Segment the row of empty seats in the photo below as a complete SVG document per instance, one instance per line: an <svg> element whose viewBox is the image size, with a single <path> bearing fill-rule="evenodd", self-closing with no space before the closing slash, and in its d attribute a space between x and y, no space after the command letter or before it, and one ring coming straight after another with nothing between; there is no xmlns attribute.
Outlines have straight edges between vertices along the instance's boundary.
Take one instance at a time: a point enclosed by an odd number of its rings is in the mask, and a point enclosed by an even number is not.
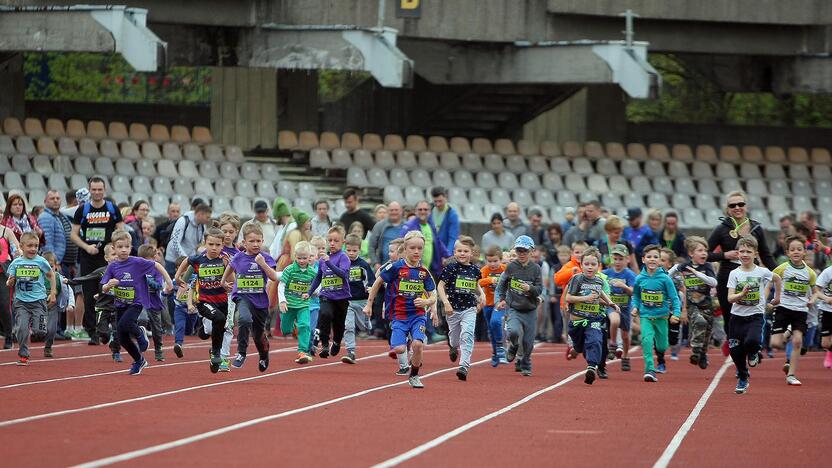
<svg viewBox="0 0 832 468"><path fill-rule="evenodd" d="M165 142L160 145L155 142L147 141L139 143L131 140L118 141L110 139L96 140L89 138L83 138L77 141L69 137L60 137L56 140L51 137L43 136L35 140L27 136L12 137L0 134L0 154L40 154L52 156L65 155L70 157L80 155L92 157L127 158L136 160L142 158L154 160L167 159L176 161L184 159L199 161L206 160L220 162L224 161L243 162L244 156L241 149L234 145L209 144L204 147L194 143L181 144L174 142Z"/></svg>
<svg viewBox="0 0 832 468"><path fill-rule="evenodd" d="M44 125L38 118L26 118L22 123L18 118L9 117L3 120L2 133L11 136L27 136L35 138L43 136L50 136L56 138L65 136L77 139L88 137L97 140L104 139L144 141L165 142L208 144L213 141L210 129L202 126L194 126L191 132L186 126L176 125L169 128L165 125L159 124L153 124L148 128L145 124L132 122L129 126L122 122L114 121L107 124L101 121L93 120L86 123L76 119L70 119L66 123L58 119L47 119Z"/></svg>
<svg viewBox="0 0 832 468"><path fill-rule="evenodd" d="M250 162L238 163L226 161L218 164L212 161L195 162L190 160L181 161L140 159L136 161L124 158L113 160L106 158L91 159L85 156L79 156L74 159L63 156L52 157L38 155L31 159L27 155L17 154L10 158L0 153L0 172L5 173L15 172L20 174L37 173L45 175L56 173L71 175L76 174L87 176L98 174L109 176L118 175L130 177L138 175L149 177L161 176L172 178L180 176L190 178L202 177L210 179L223 179L236 180L242 178L253 181L264 180L276 182L280 180L280 175L276 164Z"/></svg>
<svg viewBox="0 0 832 468"><path fill-rule="evenodd" d="M784 148L776 146L760 147L751 145L740 147L729 145L721 146L718 151L712 145L699 145L694 149L688 145L678 144L670 146L654 143L647 146L640 143L625 144L614 142L604 144L592 141L584 143L572 142L559 143L545 141L539 144L524 139L515 143L507 139L498 139L493 142L484 138L474 138L471 142L466 138L454 137L449 140L438 136L425 138L417 135L407 136L405 140L399 135L387 135L383 138L377 134L370 133L360 136L354 133L345 133L340 137L332 132L324 132L319 136L313 132L302 132L298 135L290 131L280 131L278 137L279 149L309 151L319 148L326 151L343 150L350 152L359 151L400 151L467 154L472 153L484 155L493 153L504 156L564 156L568 158L586 157L590 159L610 158L616 160L624 159L691 162L695 161L739 163L744 161L753 163L770 162L775 163L830 164L830 154L827 149L794 147Z"/></svg>

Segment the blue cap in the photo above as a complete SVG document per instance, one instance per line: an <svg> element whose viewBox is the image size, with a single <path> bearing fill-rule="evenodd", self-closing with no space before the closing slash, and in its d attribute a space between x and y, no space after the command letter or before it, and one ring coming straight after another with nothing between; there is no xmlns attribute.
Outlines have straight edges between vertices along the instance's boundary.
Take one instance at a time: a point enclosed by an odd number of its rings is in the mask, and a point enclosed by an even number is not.
<svg viewBox="0 0 832 468"><path fill-rule="evenodd" d="M521 249L531 250L535 248L534 242L529 236L525 235L521 235L516 239L514 244L514 248L523 248Z"/></svg>

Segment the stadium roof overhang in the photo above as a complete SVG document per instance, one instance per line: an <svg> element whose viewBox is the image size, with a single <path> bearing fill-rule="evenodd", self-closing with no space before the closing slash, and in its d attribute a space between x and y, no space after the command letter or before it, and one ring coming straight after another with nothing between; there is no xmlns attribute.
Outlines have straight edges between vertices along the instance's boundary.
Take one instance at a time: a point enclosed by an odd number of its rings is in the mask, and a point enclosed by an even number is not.
<svg viewBox="0 0 832 468"><path fill-rule="evenodd" d="M657 98L661 85L661 76L647 61L647 42L634 42L629 45L622 41L569 41L494 43L451 42L401 38L400 46L405 53L414 60L418 74L434 84L617 84L630 96L636 98Z"/></svg>
<svg viewBox="0 0 832 468"><path fill-rule="evenodd" d="M390 28L367 28L350 25L293 25L265 24L246 36L248 44L240 50L246 50L249 56L240 58L240 62L252 67L265 67L297 70L328 69L362 71L369 72L384 87L411 87L413 80L413 61L397 48L397 30Z"/></svg>
<svg viewBox="0 0 832 468"><path fill-rule="evenodd" d="M146 25L147 10L122 6L99 6L80 5L63 7L12 7L0 6L0 51L25 52L69 52L76 51L120 53L136 71L154 71L165 66L167 44L159 39Z"/></svg>

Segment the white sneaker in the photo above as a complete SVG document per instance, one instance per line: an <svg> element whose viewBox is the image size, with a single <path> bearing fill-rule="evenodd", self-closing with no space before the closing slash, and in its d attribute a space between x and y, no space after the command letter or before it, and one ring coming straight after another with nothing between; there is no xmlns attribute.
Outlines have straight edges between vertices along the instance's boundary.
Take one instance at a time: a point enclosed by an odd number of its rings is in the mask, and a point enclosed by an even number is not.
<svg viewBox="0 0 832 468"><path fill-rule="evenodd" d="M788 385L796 386L800 386L803 384L793 375L787 375L786 380Z"/></svg>
<svg viewBox="0 0 832 468"><path fill-rule="evenodd" d="M415 389L425 388L421 381L419 376L418 375L414 375L414 376L409 377L408 381L409 381L410 386Z"/></svg>

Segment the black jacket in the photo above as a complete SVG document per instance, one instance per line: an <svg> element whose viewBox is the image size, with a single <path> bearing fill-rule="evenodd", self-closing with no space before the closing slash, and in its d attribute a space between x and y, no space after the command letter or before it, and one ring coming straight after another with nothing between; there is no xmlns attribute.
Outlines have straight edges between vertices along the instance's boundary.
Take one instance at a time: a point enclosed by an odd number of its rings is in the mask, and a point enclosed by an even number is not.
<svg viewBox="0 0 832 468"><path fill-rule="evenodd" d="M709 253L708 257L708 261L720 261L720 273L727 272L733 269L738 265L732 261L725 258L724 253L729 251L736 250L737 243L739 238L734 238L730 236L729 232L734 229L734 225L729 218L720 218L722 222L717 226L711 234L708 240ZM763 228L760 223L754 220L750 220L751 227L750 234L755 237L758 243L758 252L764 266L772 271L777 266L768 246ZM718 246L722 248L718 254L715 250Z"/></svg>

